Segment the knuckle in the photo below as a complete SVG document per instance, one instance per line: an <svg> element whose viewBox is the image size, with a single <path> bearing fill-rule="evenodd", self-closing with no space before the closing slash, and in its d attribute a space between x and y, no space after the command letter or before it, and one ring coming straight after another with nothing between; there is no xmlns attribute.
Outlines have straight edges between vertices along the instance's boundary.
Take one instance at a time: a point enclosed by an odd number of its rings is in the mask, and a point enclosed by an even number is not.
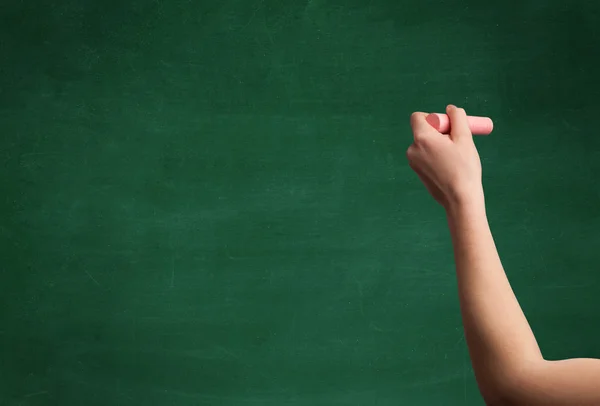
<svg viewBox="0 0 600 406"><path fill-rule="evenodd" d="M412 126L414 127L417 122L419 118L419 113L415 112L413 112L410 117L410 121Z"/></svg>
<svg viewBox="0 0 600 406"><path fill-rule="evenodd" d="M406 154L407 158L412 168L416 160L418 153L417 147L413 144L407 149Z"/></svg>
<svg viewBox="0 0 600 406"><path fill-rule="evenodd" d="M427 138L424 132L420 131L416 131L414 134L414 137L415 143L420 144L422 144L426 142Z"/></svg>
<svg viewBox="0 0 600 406"><path fill-rule="evenodd" d="M449 106L449 114L455 115L459 115L466 114L466 113L465 109L457 106Z"/></svg>

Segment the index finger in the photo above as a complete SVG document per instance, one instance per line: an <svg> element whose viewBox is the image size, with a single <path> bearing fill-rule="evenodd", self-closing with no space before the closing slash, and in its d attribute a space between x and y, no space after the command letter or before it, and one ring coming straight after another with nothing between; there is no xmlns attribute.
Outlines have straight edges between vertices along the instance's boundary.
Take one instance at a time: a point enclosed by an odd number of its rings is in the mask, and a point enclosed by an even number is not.
<svg viewBox="0 0 600 406"><path fill-rule="evenodd" d="M433 129L429 123L427 123L426 118L429 114L422 112L415 112L411 114L410 122L412 130L415 133L419 131L428 130Z"/></svg>

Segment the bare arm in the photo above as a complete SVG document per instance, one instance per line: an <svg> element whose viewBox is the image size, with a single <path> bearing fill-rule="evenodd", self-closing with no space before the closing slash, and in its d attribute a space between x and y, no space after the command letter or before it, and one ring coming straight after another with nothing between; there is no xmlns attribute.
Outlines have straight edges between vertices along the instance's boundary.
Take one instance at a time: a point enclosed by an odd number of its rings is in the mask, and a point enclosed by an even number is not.
<svg viewBox="0 0 600 406"><path fill-rule="evenodd" d="M481 176L480 161L467 125L464 110L451 107L447 110L452 120L452 135L446 136L438 133L425 122L426 115L417 113L411 118L416 141L407 152L410 162L431 193L446 209L455 255L461 309L466 338L479 387L488 405L600 405L600 360L576 359L561 361L547 361L543 359L535 338L508 281L495 246L486 215Z"/></svg>
<svg viewBox="0 0 600 406"><path fill-rule="evenodd" d="M461 308L465 333L473 365L482 394L490 404L542 405L600 405L600 361L580 359L552 362L543 359L534 336L507 279L498 255L486 217L483 201L455 205L447 212L454 247Z"/></svg>

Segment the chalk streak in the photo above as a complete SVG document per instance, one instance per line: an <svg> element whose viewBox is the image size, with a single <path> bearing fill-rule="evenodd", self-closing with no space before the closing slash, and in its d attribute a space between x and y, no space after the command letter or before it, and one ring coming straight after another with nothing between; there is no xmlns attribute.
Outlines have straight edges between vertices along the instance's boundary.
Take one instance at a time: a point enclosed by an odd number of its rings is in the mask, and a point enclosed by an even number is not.
<svg viewBox="0 0 600 406"><path fill-rule="evenodd" d="M40 392L36 392L24 395L25 398L28 398L43 395L49 393L46 391L38 391Z"/></svg>
<svg viewBox="0 0 600 406"><path fill-rule="evenodd" d="M84 270L84 271L89 277L97 286L101 286L97 280L86 270Z"/></svg>
<svg viewBox="0 0 600 406"><path fill-rule="evenodd" d="M255 17L258 11L262 8L264 1L265 0L261 0L258 6L254 11L252 15L247 23L242 29L243 30L247 28L251 23Z"/></svg>

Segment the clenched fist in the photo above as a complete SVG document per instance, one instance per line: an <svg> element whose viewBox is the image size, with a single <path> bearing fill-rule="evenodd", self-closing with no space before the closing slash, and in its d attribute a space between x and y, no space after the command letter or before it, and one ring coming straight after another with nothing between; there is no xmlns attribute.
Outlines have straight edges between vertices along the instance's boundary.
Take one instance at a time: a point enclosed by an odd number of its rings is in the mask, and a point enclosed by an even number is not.
<svg viewBox="0 0 600 406"><path fill-rule="evenodd" d="M447 211L461 205L483 202L482 169L479 155L473 140L464 109L449 105L446 110L451 122L451 131L449 135L439 133L426 121L427 113L414 112L411 117L411 125L414 136L414 143L408 148L407 155L411 168L415 171L430 193Z"/></svg>

